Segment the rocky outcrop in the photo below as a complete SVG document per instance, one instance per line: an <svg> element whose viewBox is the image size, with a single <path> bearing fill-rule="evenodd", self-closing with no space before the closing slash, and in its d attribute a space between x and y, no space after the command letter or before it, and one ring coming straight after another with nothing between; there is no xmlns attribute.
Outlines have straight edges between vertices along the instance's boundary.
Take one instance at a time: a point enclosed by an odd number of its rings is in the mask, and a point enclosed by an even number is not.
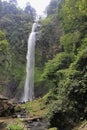
<svg viewBox="0 0 87 130"><path fill-rule="evenodd" d="M2 95L0 95L0 115L1 117L13 115L15 111L15 109L14 111L15 105L9 101L7 97L5 97Z"/></svg>

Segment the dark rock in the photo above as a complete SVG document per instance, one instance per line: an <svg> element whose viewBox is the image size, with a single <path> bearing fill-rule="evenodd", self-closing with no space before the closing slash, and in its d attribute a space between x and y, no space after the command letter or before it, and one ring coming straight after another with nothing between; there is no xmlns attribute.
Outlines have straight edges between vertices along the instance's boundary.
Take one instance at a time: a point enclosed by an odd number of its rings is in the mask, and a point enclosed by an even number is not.
<svg viewBox="0 0 87 130"><path fill-rule="evenodd" d="M1 117L5 116L9 116L13 114L15 112L14 110L14 106L10 101L9 103L8 98L4 97L5 96L0 95L0 115Z"/></svg>

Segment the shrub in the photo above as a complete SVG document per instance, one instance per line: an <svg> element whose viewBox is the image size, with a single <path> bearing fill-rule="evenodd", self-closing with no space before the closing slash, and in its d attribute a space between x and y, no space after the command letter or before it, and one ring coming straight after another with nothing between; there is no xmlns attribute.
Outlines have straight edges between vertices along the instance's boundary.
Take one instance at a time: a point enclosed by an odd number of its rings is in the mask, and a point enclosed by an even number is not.
<svg viewBox="0 0 87 130"><path fill-rule="evenodd" d="M7 130L22 130L24 129L19 126L20 125L13 124L11 124L7 126Z"/></svg>

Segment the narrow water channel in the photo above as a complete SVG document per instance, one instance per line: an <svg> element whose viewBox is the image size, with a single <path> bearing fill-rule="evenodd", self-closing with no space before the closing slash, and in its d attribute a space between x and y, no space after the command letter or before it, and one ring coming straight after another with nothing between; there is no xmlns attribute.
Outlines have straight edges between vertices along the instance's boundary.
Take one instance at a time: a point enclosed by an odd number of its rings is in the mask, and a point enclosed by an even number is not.
<svg viewBox="0 0 87 130"><path fill-rule="evenodd" d="M36 120L38 121L34 121L30 122L30 121L26 123L28 129L31 130L47 130L49 124L44 120Z"/></svg>

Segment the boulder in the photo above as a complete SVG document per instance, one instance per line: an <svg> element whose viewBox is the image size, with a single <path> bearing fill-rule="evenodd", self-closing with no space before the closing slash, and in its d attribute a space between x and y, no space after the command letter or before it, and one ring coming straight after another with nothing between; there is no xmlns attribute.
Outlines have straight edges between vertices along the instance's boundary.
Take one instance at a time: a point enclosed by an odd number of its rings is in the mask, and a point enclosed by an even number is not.
<svg viewBox="0 0 87 130"><path fill-rule="evenodd" d="M14 104L10 102L7 97L5 97L2 95L0 95L0 116L3 117L13 115L15 111L14 112L14 107L16 106L12 105Z"/></svg>

